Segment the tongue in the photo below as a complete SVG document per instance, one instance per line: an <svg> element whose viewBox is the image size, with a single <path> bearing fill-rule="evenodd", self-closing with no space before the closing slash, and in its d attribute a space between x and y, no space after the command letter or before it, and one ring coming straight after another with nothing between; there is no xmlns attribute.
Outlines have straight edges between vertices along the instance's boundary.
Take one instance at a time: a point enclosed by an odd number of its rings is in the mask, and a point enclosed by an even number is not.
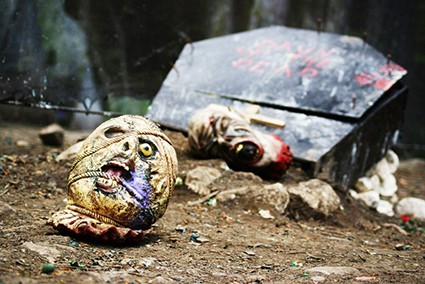
<svg viewBox="0 0 425 284"><path fill-rule="evenodd" d="M118 167L112 167L107 169L106 173L110 174L108 175L116 176L120 177L122 175L123 171L124 170Z"/></svg>

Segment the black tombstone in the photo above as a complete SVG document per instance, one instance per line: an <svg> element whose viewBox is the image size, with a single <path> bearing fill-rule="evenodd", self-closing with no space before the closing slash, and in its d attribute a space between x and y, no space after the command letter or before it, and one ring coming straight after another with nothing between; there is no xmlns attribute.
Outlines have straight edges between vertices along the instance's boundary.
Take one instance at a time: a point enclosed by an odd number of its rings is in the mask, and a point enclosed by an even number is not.
<svg viewBox="0 0 425 284"><path fill-rule="evenodd" d="M147 116L163 126L185 132L190 118L194 112L212 103L229 106L242 110L250 104L260 105L259 114L284 120L287 126L282 129L256 125L260 129L277 134L288 144L303 169L313 177L318 177L346 188L350 186L384 155L388 149L397 140L401 126L407 97L407 89L399 80L408 72L359 38L277 26L273 26L201 41L186 45L149 109Z"/></svg>

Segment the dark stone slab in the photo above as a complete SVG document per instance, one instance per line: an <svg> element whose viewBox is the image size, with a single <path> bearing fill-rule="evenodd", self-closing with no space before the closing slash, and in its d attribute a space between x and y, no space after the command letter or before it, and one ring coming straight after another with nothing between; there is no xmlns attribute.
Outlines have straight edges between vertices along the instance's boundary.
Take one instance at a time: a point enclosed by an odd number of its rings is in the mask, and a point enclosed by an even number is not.
<svg viewBox="0 0 425 284"><path fill-rule="evenodd" d="M168 75L147 114L150 118L164 126L186 132L188 128L188 122L194 112L212 103L230 106L242 111L250 104L260 105L260 114L284 120L287 127L279 129L256 125L260 129L277 134L289 145L297 160L310 175L334 182L345 188L351 185L385 154L386 150L396 141L403 117L408 89L398 82L407 73L404 69L385 57L360 39L332 34L280 27L271 27L198 42L185 47L175 65Z"/></svg>

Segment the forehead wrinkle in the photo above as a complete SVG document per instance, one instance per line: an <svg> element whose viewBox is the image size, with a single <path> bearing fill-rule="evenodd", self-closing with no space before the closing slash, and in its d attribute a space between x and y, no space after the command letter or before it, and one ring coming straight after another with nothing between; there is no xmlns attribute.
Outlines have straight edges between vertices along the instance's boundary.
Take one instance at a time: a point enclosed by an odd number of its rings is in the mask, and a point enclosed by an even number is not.
<svg viewBox="0 0 425 284"><path fill-rule="evenodd" d="M141 135L149 135L153 136L158 137L165 141L172 146L172 144L168 137L162 132L157 131L151 132L153 131L143 131L137 130L138 134Z"/></svg>

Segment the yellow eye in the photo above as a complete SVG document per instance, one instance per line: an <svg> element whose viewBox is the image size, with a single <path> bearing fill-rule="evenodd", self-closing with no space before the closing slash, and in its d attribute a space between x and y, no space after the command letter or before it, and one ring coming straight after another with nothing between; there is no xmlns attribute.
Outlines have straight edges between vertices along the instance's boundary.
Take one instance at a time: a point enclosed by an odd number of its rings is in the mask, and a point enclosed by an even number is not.
<svg viewBox="0 0 425 284"><path fill-rule="evenodd" d="M152 146L148 143L144 143L140 144L139 148L143 156L148 157L149 157L153 154L153 150Z"/></svg>

